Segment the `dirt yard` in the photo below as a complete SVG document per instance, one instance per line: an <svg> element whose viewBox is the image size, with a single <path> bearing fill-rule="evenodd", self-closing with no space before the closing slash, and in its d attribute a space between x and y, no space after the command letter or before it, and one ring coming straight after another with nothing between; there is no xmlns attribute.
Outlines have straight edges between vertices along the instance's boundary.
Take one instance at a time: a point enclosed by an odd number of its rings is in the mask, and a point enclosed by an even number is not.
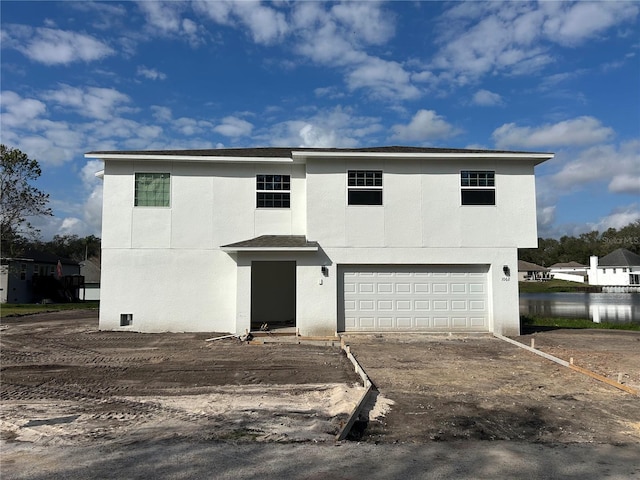
<svg viewBox="0 0 640 480"><path fill-rule="evenodd" d="M368 441L391 442L418 442L464 440L505 440L555 444L591 442L609 444L640 444L640 397L622 391L491 336L463 337L440 337L420 335L352 335L345 339L381 394L396 402L383 420L370 421L363 438ZM573 356L575 364L617 381L620 372L622 383L640 389L640 334L634 332L571 330L556 330L518 337L519 342L529 345L531 337L535 338L535 348L568 361Z"/></svg>
<svg viewBox="0 0 640 480"><path fill-rule="evenodd" d="M215 334L144 334L97 331L97 312L59 312L1 320L1 361L2 369L0 425L3 443L28 442L35 446L122 445L159 440L202 441L331 442L364 390L350 363L337 347L287 344L246 345L232 339L204 342ZM414 443L497 440L553 444L587 443L640 444L640 397L623 392L490 336L450 337L417 335L349 335L345 340L380 392L367 422L358 423L360 440L372 443ZM640 388L640 333L560 330L534 333L537 348L615 379L620 377L627 385ZM529 346L531 334L518 339Z"/></svg>
<svg viewBox="0 0 640 480"><path fill-rule="evenodd" d="M70 444L96 441L134 442L138 440L182 437L201 440L332 441L364 390L358 383L350 363L338 348L302 345L247 345L233 339L204 342L214 334L142 334L126 332L101 332L97 330L97 312L73 311L3 319L1 337L1 361L2 369L0 426L3 439L44 444Z"/></svg>

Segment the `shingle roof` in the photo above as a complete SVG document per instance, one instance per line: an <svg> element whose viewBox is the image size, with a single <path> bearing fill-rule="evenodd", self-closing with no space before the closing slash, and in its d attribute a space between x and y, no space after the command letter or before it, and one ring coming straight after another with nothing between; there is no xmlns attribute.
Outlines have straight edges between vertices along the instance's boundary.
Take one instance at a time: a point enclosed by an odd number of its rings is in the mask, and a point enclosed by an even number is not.
<svg viewBox="0 0 640 480"><path fill-rule="evenodd" d="M101 275L101 269L99 264L96 260L92 259L88 259L79 263L80 267L80 272L84 277L85 283L100 283Z"/></svg>
<svg viewBox="0 0 640 480"><path fill-rule="evenodd" d="M351 153L360 152L383 153L458 153L465 154L484 153L519 154L542 153L540 152L533 152L498 150L468 149L424 147L400 146L382 146L378 147L352 148L344 148L270 147L242 148L184 150L160 150L104 151L91 151L86 154L118 154L172 156L211 156L244 157L291 157L293 151L300 152L340 152Z"/></svg>
<svg viewBox="0 0 640 480"><path fill-rule="evenodd" d="M518 260L518 271L520 272L533 271L549 271L549 269L538 265L536 264L520 260Z"/></svg>
<svg viewBox="0 0 640 480"><path fill-rule="evenodd" d="M68 258L60 257L54 254L47 252L35 250L27 250L23 254L11 259L16 260L30 260L36 263L58 264L57 263L59 260L62 265L78 265L78 263Z"/></svg>
<svg viewBox="0 0 640 480"><path fill-rule="evenodd" d="M570 261L572 262L560 263L556 263L550 266L550 268L587 268L587 266L574 261Z"/></svg>
<svg viewBox="0 0 640 480"><path fill-rule="evenodd" d="M614 251L600 259L598 263L599 266L623 267L634 266L640 266L640 256L624 248L621 248Z"/></svg>
<svg viewBox="0 0 640 480"><path fill-rule="evenodd" d="M318 250L319 244L314 241L308 241L305 236L299 235L264 235L255 238L222 246L221 248L229 250L242 249L280 249L284 250L293 249L311 249Z"/></svg>

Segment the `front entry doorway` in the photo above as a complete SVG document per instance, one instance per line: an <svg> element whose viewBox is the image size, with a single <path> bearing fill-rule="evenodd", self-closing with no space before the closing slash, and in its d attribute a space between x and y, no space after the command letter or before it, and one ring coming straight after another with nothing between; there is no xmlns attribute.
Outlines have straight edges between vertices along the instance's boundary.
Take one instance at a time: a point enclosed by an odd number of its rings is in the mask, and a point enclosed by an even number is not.
<svg viewBox="0 0 640 480"><path fill-rule="evenodd" d="M288 328L295 328L296 324L296 261L253 261L251 265L251 330L258 330L265 324L269 330Z"/></svg>

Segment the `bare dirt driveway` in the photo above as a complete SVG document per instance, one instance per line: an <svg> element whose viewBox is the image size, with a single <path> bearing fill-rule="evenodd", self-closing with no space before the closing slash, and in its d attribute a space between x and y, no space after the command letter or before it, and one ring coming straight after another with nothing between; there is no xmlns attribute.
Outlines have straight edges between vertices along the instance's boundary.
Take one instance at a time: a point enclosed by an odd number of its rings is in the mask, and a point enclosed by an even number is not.
<svg viewBox="0 0 640 480"><path fill-rule="evenodd" d="M302 478L306 479L405 478L640 478L640 399L490 336L451 337L420 335L350 335L345 341L380 391L359 441L336 443L334 437L363 392L349 362L337 347L289 344L246 345L233 339L205 342L212 334L144 334L97 331L97 312L83 312L43 314L2 320L0 342L1 351L0 472L3 478L37 479L52 478ZM636 387L640 386L640 334L627 332L557 331L534 333L537 348L561 357L573 356L577 364ZM531 335L519 339L529 345Z"/></svg>
<svg viewBox="0 0 640 480"><path fill-rule="evenodd" d="M640 445L640 397L619 390L491 336L461 337L437 337L422 335L353 335L346 338L355 355L381 393L396 403L382 420L370 422L364 434L364 440L387 442L418 442L464 440L503 440L553 444L594 443ZM619 373L628 386L640 387L640 334L633 332L558 331L535 333L536 346L542 351L567 358L573 357L576 364L617 379ZM530 335L519 339L529 346Z"/></svg>

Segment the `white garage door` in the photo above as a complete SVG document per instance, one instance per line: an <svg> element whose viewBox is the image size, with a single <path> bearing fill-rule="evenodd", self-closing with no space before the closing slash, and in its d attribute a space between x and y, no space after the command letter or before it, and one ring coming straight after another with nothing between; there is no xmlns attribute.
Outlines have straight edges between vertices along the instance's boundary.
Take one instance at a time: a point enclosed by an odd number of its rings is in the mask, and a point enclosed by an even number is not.
<svg viewBox="0 0 640 480"><path fill-rule="evenodd" d="M344 331L388 331L439 330L484 331L488 330L487 266L480 265L450 266L348 266L341 267L343 283Z"/></svg>

